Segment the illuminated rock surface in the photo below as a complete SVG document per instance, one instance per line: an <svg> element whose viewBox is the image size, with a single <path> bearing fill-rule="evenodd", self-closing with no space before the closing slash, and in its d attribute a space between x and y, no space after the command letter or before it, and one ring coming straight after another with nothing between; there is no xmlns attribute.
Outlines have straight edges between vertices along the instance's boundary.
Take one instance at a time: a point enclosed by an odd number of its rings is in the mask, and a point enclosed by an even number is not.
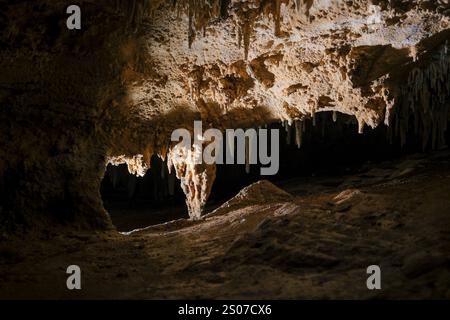
<svg viewBox="0 0 450 320"><path fill-rule="evenodd" d="M199 0L195 1L81 1L84 28L78 32L65 30L65 1L45 1L33 6L22 2L2 2L0 69L0 121L1 147L0 162L3 229L15 229L14 221L34 226L48 220L74 223L83 227L106 228L111 225L101 203L99 186L107 163L128 163L131 173L142 176L150 165L151 154L156 154L164 159L171 152L170 135L173 129L181 127L191 129L194 118L215 128L254 127L283 120L296 128L296 144L300 146L302 121L316 118L320 112L333 111L335 120L342 113L356 117L360 133L380 125L388 125L393 140L407 141L409 116L415 119L415 133L422 137L424 149L442 147L448 118L450 12L448 1L327 1ZM186 194L191 217L196 218L201 214L214 182L215 168L189 168L185 173L180 166L175 167Z"/></svg>

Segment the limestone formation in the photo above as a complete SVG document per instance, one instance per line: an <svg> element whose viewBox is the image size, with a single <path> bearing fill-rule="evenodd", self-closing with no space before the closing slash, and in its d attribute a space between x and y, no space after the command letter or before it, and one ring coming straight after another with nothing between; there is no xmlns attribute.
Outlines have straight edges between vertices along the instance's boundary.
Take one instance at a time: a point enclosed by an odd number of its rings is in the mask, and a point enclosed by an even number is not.
<svg viewBox="0 0 450 320"><path fill-rule="evenodd" d="M295 145L301 146L305 119L315 122L322 112L333 112L334 122L340 113L355 117L361 134L380 125L389 126L391 139L399 139L403 145L412 127L423 140L423 148L440 148L448 120L449 76L450 3L446 0L353 0L188 0L78 1L83 13L82 31L65 30L65 9L69 3L63 0L45 0L34 6L22 2L6 1L1 2L0 39L0 182L2 227L7 229L8 221L22 221L28 225L50 219L76 221L83 226L110 226L98 190L107 164L127 163L130 173L141 177L150 166L151 155L156 154L173 166L185 192L191 217L199 219L210 192L215 174L214 166L198 165L191 162L196 150L178 150L178 160L173 162L170 135L175 128L191 128L194 120L202 120L204 125L221 129L255 127L286 120L289 134L295 131Z"/></svg>
<svg viewBox="0 0 450 320"><path fill-rule="evenodd" d="M178 145L171 149L169 153L168 163L169 173L174 166L177 178L181 181L181 187L186 196L186 202L191 219L196 220L200 218L207 200L210 194L213 183L215 178L216 170L215 164L209 165L205 163L200 163L199 158L202 157L202 152L199 145L194 144L190 149L178 146Z"/></svg>

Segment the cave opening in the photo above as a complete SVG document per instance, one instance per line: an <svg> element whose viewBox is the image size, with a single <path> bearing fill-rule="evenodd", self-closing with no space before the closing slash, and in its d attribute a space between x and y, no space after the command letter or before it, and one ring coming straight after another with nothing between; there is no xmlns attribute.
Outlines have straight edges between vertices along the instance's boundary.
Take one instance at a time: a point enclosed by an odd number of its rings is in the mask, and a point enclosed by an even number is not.
<svg viewBox="0 0 450 320"><path fill-rule="evenodd" d="M243 188L262 179L267 179L290 193L301 196L315 191L306 188L306 183L314 183L319 186L331 188L338 187L347 176L356 174L363 175L376 165L389 167L393 161L407 155L418 153L425 153L433 150L431 142L424 150L423 137L419 134L409 136L407 141L402 142L399 134L392 133L392 128L381 124L376 129L366 128L362 134L358 132L359 127L355 117L333 112L321 112L312 117L303 118L299 127L298 122L289 123L285 121L261 126L270 130L279 130L280 134L279 154L280 164L278 173L273 176L260 176L260 165L235 164L231 165L217 165L216 178L204 214L211 212L238 193ZM101 194L105 209L109 212L113 223L119 231L125 232L189 217L185 202L185 196L174 171L169 173L166 162L153 154L150 168L143 177L137 177L129 173L125 163L118 166L108 165L101 187ZM447 147L450 135L447 129L444 135L446 144L440 144L439 149ZM227 144L225 135L223 145ZM412 119L410 126L414 126Z"/></svg>
<svg viewBox="0 0 450 320"><path fill-rule="evenodd" d="M188 218L188 214L184 201L184 195L174 172L169 173L165 162L158 157L154 155L151 160L151 167L142 178L129 173L126 163L116 166L108 164L100 189L104 207L109 213L113 223L119 231L128 231L151 225L158 224L182 218Z"/></svg>

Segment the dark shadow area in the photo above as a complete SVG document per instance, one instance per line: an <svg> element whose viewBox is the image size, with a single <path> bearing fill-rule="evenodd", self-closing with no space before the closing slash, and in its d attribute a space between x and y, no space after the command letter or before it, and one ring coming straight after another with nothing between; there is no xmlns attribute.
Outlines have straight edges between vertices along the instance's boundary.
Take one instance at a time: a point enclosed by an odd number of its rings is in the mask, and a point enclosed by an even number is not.
<svg viewBox="0 0 450 320"><path fill-rule="evenodd" d="M303 120L301 146L296 145L296 124L277 123L264 126L271 130L279 129L280 135L280 166L278 174L274 176L260 176L260 165L251 165L248 174L245 165L218 165L216 178L206 211L210 212L238 193L243 188L261 179L266 179L280 185L289 185L289 180L295 179L296 183L318 178L329 187L337 187L348 175L363 174L376 164L389 165L389 161L393 161L405 155L422 152L422 138L411 134L405 145L401 146L399 139L390 139L389 128L382 124L376 129L366 128L364 134L358 134L358 125L354 117L339 114L334 118L332 113L324 112L316 115L315 119ZM165 162L153 155L151 168L144 177L139 178L129 174L125 164L118 167L109 166L102 183L101 192L105 208L110 213L114 225L122 232L188 217L184 195L173 171L170 175ZM302 194L302 185L297 185L296 190L298 196ZM447 144L450 134L446 132ZM227 142L224 135L224 146Z"/></svg>
<svg viewBox="0 0 450 320"><path fill-rule="evenodd" d="M156 156L152 157L151 167L147 172L144 177L137 177L129 173L126 164L116 166L108 165L101 187L101 193L104 206L109 213L114 224L119 231L129 231L134 229L166 222L182 218L188 218L188 214L184 201L184 196L179 183L173 171L169 174L166 163Z"/></svg>
<svg viewBox="0 0 450 320"><path fill-rule="evenodd" d="M401 146L400 140L395 138L389 139L389 128L382 124L375 129L365 128L364 134L358 134L358 123L354 117L342 114L338 114L334 123L332 112L324 112L316 115L315 122L311 119L303 121L302 143L300 149L296 144L296 134L295 125L290 126L286 123L279 123L268 125L269 129L280 129L280 170L276 176L260 176L260 165L251 165L250 174L246 174L245 165L222 165L218 166L216 179L209 202L211 206L219 205L225 200L233 196L244 187L259 180L264 179L280 184L294 178L330 177L338 185L345 177L356 173L361 174L368 170L367 164L375 164L397 159L405 155L422 152L422 137L411 134L405 145ZM448 145L450 133L446 131L446 141Z"/></svg>

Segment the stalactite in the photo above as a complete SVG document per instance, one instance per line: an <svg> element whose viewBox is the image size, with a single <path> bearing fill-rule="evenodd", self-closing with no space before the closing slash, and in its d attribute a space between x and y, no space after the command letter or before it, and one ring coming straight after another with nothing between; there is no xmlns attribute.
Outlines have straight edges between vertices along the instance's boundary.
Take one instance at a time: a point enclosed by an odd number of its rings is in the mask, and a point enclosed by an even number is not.
<svg viewBox="0 0 450 320"><path fill-rule="evenodd" d="M414 131L414 135L421 138L422 149L426 150L427 148L438 149L445 145L445 133L447 128L449 112L450 86L450 58L448 52L448 44L446 43L432 56L429 64L425 67L417 67L410 71L406 84L401 89L401 95L390 121L393 125L393 129L388 131L389 135L388 140L398 139L401 146L405 145L409 136L409 128L411 127Z"/></svg>
<svg viewBox="0 0 450 320"><path fill-rule="evenodd" d="M283 122L283 126L285 129L286 133L288 133L289 129L289 122L288 120L284 120Z"/></svg>
<svg viewBox="0 0 450 320"><path fill-rule="evenodd" d="M129 173L135 175L139 177L143 177L148 169L148 167L143 160L143 155L138 154L132 157L129 157L125 155L109 157L108 156L106 165L110 164L114 166L117 166L121 164L127 164L128 169Z"/></svg>
<svg viewBox="0 0 450 320"><path fill-rule="evenodd" d="M193 144L189 149L183 146L176 146L168 151L168 168L174 166L177 178L180 179L181 187L186 197L186 203L188 210L191 219L195 220L200 219L209 196L211 192L212 187L216 174L216 164L210 165L203 163L198 163L196 159L201 158L201 148L197 145Z"/></svg>
<svg viewBox="0 0 450 320"><path fill-rule="evenodd" d="M338 122L337 121L337 113L338 112L334 111L333 112L332 118L334 123Z"/></svg>
<svg viewBox="0 0 450 320"><path fill-rule="evenodd" d="M144 151L143 154L143 160L147 167L148 168L152 167L151 166L151 158L153 154L153 150L151 145L148 145Z"/></svg>
<svg viewBox="0 0 450 320"><path fill-rule="evenodd" d="M287 120L285 124L286 134L286 144L289 145L291 144L291 127L288 121Z"/></svg>
<svg viewBox="0 0 450 320"><path fill-rule="evenodd" d="M184 12L188 17L188 43L190 48L196 37L196 33L200 31L206 34L206 27L213 20L227 17L230 4L232 3L230 0L172 0L172 6L179 16ZM244 56L247 60L249 51L252 34L254 30L254 25L259 15L268 12L264 10L266 2L262 1L243 1L241 2L233 3L236 23L238 27L238 38L239 48L243 43L244 51ZM161 3L148 0L115 0L115 6L117 10L124 12L129 26L132 26L135 30L140 25L145 17L150 15ZM273 0L270 12L274 21L274 32L276 36L281 36L281 8L283 0ZM305 16L309 16L309 11L312 5L313 0L296 0L296 9Z"/></svg>
<svg viewBox="0 0 450 320"><path fill-rule="evenodd" d="M164 160L161 162L163 162L161 168L161 173L160 171L161 177L161 179L164 180L166 176L166 171L165 171L167 166Z"/></svg>
<svg viewBox="0 0 450 320"><path fill-rule="evenodd" d="M296 144L299 149L300 149L302 144L303 130L303 122L300 120L296 120L295 123L295 134Z"/></svg>
<svg viewBox="0 0 450 320"><path fill-rule="evenodd" d="M159 152L158 150L158 156L163 160L161 161L166 161L168 152L169 146L165 144L163 144L160 148Z"/></svg>
<svg viewBox="0 0 450 320"><path fill-rule="evenodd" d="M214 20L228 17L230 4L233 4L233 14L237 29L238 45L244 47L244 58L248 58L251 39L254 29L255 22L261 14L271 14L274 21L274 32L276 36L281 36L281 8L283 0L273 0L269 13L266 9L266 1L239 1L234 3L230 0L173 0L173 6L179 16L184 12L188 17L188 43L190 48L196 37L196 33L199 32L206 34L206 28L209 23ZM141 0L123 1L117 0L116 4L119 3L119 6L125 10L129 21L135 25L140 24L146 13L154 9L150 0ZM302 7L303 12L309 8L308 0L306 4L297 5L297 7Z"/></svg>
<svg viewBox="0 0 450 320"><path fill-rule="evenodd" d="M127 26L135 29L141 24L143 19L151 13L152 8L152 4L150 0L115 0L115 6L116 10L124 13L127 20Z"/></svg>
<svg viewBox="0 0 450 320"><path fill-rule="evenodd" d="M274 3L275 7L274 11L275 29L275 35L279 36L281 32L281 0L275 0Z"/></svg>
<svg viewBox="0 0 450 320"><path fill-rule="evenodd" d="M310 10L314 1L315 0L295 0L296 8L297 12L299 12L302 16L309 17L310 13Z"/></svg>
<svg viewBox="0 0 450 320"><path fill-rule="evenodd" d="M247 22L244 22L242 27L241 30L242 40L244 47L244 57L247 61L250 46L250 42L253 29L253 23L249 21L245 21Z"/></svg>
<svg viewBox="0 0 450 320"><path fill-rule="evenodd" d="M130 200L134 197L136 190L137 181L137 177L133 175L129 175L128 177L127 190L127 194L128 200Z"/></svg>
<svg viewBox="0 0 450 320"><path fill-rule="evenodd" d="M134 23L136 18L136 2L138 2L134 0L129 2L130 9L129 12L128 22L130 25Z"/></svg>
<svg viewBox="0 0 450 320"><path fill-rule="evenodd" d="M326 113L322 113L321 121L322 119L321 134L322 138L326 137L325 136L326 119Z"/></svg>
<svg viewBox="0 0 450 320"><path fill-rule="evenodd" d="M228 7L230 3L230 0L174 0L174 6L180 16L182 12L186 12L188 17L188 43L190 48L195 40L197 30L200 31L205 35L207 26L213 20L227 17L228 13Z"/></svg>
<svg viewBox="0 0 450 320"><path fill-rule="evenodd" d="M195 35L194 22L193 23L194 15L194 0L189 0L188 11L188 44L190 49L194 40Z"/></svg>
<svg viewBox="0 0 450 320"><path fill-rule="evenodd" d="M251 145L249 137L246 137L245 140L245 170L247 174L250 174L250 145Z"/></svg>
<svg viewBox="0 0 450 320"><path fill-rule="evenodd" d="M118 184L119 178L119 176L118 167L115 166L111 166L109 170L110 170L110 178L113 188L116 188Z"/></svg>
<svg viewBox="0 0 450 320"><path fill-rule="evenodd" d="M364 120L360 119L357 119L358 125L358 132L359 134L363 134L364 132L365 123Z"/></svg>

